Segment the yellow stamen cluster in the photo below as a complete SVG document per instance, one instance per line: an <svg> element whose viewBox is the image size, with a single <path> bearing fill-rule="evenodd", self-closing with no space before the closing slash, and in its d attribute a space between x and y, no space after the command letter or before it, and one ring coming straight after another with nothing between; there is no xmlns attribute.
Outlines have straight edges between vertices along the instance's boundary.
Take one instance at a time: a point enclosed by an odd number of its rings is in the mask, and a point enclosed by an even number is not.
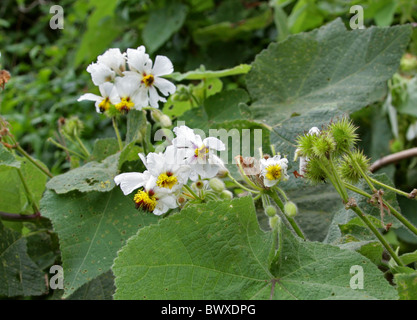
<svg viewBox="0 0 417 320"><path fill-rule="evenodd" d="M157 186L161 187L162 188L167 188L172 189L178 182L178 178L170 173L163 173L159 175L157 180L156 182Z"/></svg>
<svg viewBox="0 0 417 320"><path fill-rule="evenodd" d="M266 173L265 177L269 180L277 180L281 178L282 174L282 169L280 165L278 164L274 164L276 165L271 165L266 168L267 173Z"/></svg>
<svg viewBox="0 0 417 320"><path fill-rule="evenodd" d="M194 151L195 157L197 157L204 158L207 154L208 152L209 154L209 148L208 148L204 145L203 145L199 148L195 149L195 153Z"/></svg>
<svg viewBox="0 0 417 320"><path fill-rule="evenodd" d="M108 97L104 99L100 102L99 107L100 111L102 112L107 111L110 107L111 104Z"/></svg>
<svg viewBox="0 0 417 320"><path fill-rule="evenodd" d="M144 83L146 87L149 87L153 85L154 81L154 76L151 74L147 75L145 75L142 79L142 83Z"/></svg>
<svg viewBox="0 0 417 320"><path fill-rule="evenodd" d="M144 210L144 211L153 212L155 208L157 203L157 199L151 194L149 192L145 192L145 191L140 190L135 194L134 199L135 204L136 202L136 208Z"/></svg>
<svg viewBox="0 0 417 320"><path fill-rule="evenodd" d="M123 110L127 111L134 107L134 103L131 101L130 97L125 97L127 98L122 98L120 103L116 104L115 106L118 111L122 111Z"/></svg>

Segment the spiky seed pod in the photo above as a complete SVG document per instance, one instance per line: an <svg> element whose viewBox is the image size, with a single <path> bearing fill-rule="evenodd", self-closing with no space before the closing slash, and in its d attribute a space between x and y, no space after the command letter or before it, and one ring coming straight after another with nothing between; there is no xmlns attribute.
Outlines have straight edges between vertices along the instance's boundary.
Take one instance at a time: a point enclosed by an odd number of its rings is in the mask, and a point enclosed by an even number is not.
<svg viewBox="0 0 417 320"><path fill-rule="evenodd" d="M322 169L320 165L320 163L324 161L323 159L315 158L310 158L307 164L306 163L305 171L304 175L307 179L316 184L321 183L326 180L326 175L324 171Z"/></svg>
<svg viewBox="0 0 417 320"><path fill-rule="evenodd" d="M313 155L319 158L329 158L331 154L335 151L336 147L336 143L332 136L326 133L322 133L320 136L316 137L317 138L313 141L313 145L312 149Z"/></svg>
<svg viewBox="0 0 417 320"><path fill-rule="evenodd" d="M357 127L353 124L351 120L345 117L340 120L331 124L328 129L328 133L329 132L333 138L336 144L336 154L340 155L351 150L359 139L357 132L356 134Z"/></svg>
<svg viewBox="0 0 417 320"><path fill-rule="evenodd" d="M343 155L343 156L338 167L340 175L343 180L352 184L356 184L362 177L359 170L357 170L356 166L352 163L352 159L347 155ZM352 152L353 161L357 163L363 172L368 172L369 164L369 159L364 155L362 151L356 150Z"/></svg>
<svg viewBox="0 0 417 320"><path fill-rule="evenodd" d="M319 138L317 137L319 136L307 134L303 136L299 136L297 140L297 150L299 150L298 156L312 157L314 155L313 148L314 142Z"/></svg>

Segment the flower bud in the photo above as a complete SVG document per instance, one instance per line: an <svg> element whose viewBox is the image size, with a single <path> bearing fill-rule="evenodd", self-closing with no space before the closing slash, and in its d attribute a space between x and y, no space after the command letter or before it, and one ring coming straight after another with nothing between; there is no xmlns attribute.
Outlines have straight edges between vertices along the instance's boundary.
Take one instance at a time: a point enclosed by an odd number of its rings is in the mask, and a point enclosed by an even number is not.
<svg viewBox="0 0 417 320"><path fill-rule="evenodd" d="M84 129L84 124L78 117L74 116L65 121L65 123L62 128L63 132L69 136L71 137L80 136L82 133Z"/></svg>
<svg viewBox="0 0 417 320"><path fill-rule="evenodd" d="M277 213L277 209L273 206L272 205L268 205L267 207L266 205L265 211L266 215L270 217L274 217Z"/></svg>
<svg viewBox="0 0 417 320"><path fill-rule="evenodd" d="M401 58L400 65L401 70L406 72L408 71L412 71L412 70L417 68L417 57L407 53Z"/></svg>
<svg viewBox="0 0 417 320"><path fill-rule="evenodd" d="M279 216L277 215L274 216L269 218L269 224L272 230L274 230L278 229L278 227L281 222L281 220Z"/></svg>
<svg viewBox="0 0 417 320"><path fill-rule="evenodd" d="M224 190L220 193L220 196L222 199L229 200L233 199L233 193L230 191L226 189Z"/></svg>
<svg viewBox="0 0 417 320"><path fill-rule="evenodd" d="M216 192L220 192L219 193L225 190L225 185L223 181L217 178L212 178L209 180L209 184L212 189Z"/></svg>
<svg viewBox="0 0 417 320"><path fill-rule="evenodd" d="M288 217L292 218L296 216L298 212L298 209L295 203L291 201L289 201L285 203L284 208L284 212Z"/></svg>
<svg viewBox="0 0 417 320"><path fill-rule="evenodd" d="M160 121L159 121L161 125L161 127L166 128L172 126L172 122L169 116L168 116L164 114L162 114L160 118Z"/></svg>

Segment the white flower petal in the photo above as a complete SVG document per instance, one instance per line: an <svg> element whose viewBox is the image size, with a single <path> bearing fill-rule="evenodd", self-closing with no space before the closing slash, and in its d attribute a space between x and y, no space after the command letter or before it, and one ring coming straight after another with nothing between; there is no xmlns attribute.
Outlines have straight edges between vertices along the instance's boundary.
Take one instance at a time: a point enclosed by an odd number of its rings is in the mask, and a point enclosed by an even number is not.
<svg viewBox="0 0 417 320"><path fill-rule="evenodd" d="M171 94L175 93L176 89L176 86L171 82L163 78L157 77L155 77L154 82L154 86L158 88L158 89L163 95L167 96L170 94Z"/></svg>
<svg viewBox="0 0 417 320"><path fill-rule="evenodd" d="M88 71L91 75L93 83L98 86L106 82L111 81L115 78L115 72L105 65L100 63L91 63L87 68L87 73Z"/></svg>
<svg viewBox="0 0 417 320"><path fill-rule="evenodd" d="M162 56L158 55L155 59L154 68L153 66L152 73L156 76L161 76L169 74L170 74L174 71L173 65L169 58L165 57L167 56Z"/></svg>
<svg viewBox="0 0 417 320"><path fill-rule="evenodd" d="M85 101L85 100L97 102L96 101L102 102L103 98L97 95L90 93L86 93L78 98L77 101Z"/></svg>
<svg viewBox="0 0 417 320"><path fill-rule="evenodd" d="M158 108L158 101L162 99L161 98L158 93L156 89L152 86L150 87L149 88L149 102L150 106L154 108Z"/></svg>
<svg viewBox="0 0 417 320"><path fill-rule="evenodd" d="M148 175L143 173L130 172L128 173L123 173L119 175L117 175L114 179L116 185L120 185L121 190L123 191L124 195L128 195L129 194L136 189L137 189L145 185L147 180L149 176Z"/></svg>
<svg viewBox="0 0 417 320"><path fill-rule="evenodd" d="M202 142L204 145L210 149L212 149L220 151L224 151L225 149L225 144L220 140L216 138L212 137L207 137L209 138L205 138Z"/></svg>

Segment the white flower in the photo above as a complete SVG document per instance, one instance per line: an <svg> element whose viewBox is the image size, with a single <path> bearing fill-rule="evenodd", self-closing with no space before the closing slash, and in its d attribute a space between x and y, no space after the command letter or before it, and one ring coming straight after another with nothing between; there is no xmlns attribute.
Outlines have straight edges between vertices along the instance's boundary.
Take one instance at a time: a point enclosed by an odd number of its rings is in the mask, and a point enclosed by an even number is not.
<svg viewBox="0 0 417 320"><path fill-rule="evenodd" d="M124 71L126 71L126 53L121 53L120 49L116 48L112 48L107 50L104 54L98 56L96 61L100 64L106 65L108 67L119 75L122 76Z"/></svg>
<svg viewBox="0 0 417 320"><path fill-rule="evenodd" d="M320 129L317 128L317 127L313 127L309 130L308 135L312 135L315 134L317 136L321 135L320 134Z"/></svg>
<svg viewBox="0 0 417 320"><path fill-rule="evenodd" d="M114 71L110 69L107 65L100 63L91 63L87 68L87 72L91 73L92 80L95 85L98 86L106 82L109 82L114 80L115 76L116 75Z"/></svg>
<svg viewBox="0 0 417 320"><path fill-rule="evenodd" d="M114 101L112 101L118 111L128 111L131 109L141 110L142 106L141 99L138 89L138 85L136 77L130 76L126 76L122 77L117 77L115 80L115 85L118 95L117 99Z"/></svg>
<svg viewBox="0 0 417 320"><path fill-rule="evenodd" d="M274 157L266 159L261 159L260 162L261 170L261 174L264 178L264 185L267 187L272 187L277 183L282 180L288 180L289 176L287 175L288 161L286 158L281 158L281 155L275 155Z"/></svg>
<svg viewBox="0 0 417 320"><path fill-rule="evenodd" d="M169 145L164 153L149 153L146 157L142 154L139 155L147 169L154 178L155 176L155 184L157 188L165 189L166 192L170 193L178 191L182 188L183 185L187 183L190 173L190 166L183 164L183 151L177 149Z"/></svg>
<svg viewBox="0 0 417 320"><path fill-rule="evenodd" d="M145 48L142 46L135 50L133 49L127 49L127 61L131 71L125 72L126 75L133 75L137 77L137 80L140 85L139 89L141 100L141 107L150 106L154 108L158 108L158 101L166 102L166 99L160 96L157 90L165 96L174 93L176 89L175 85L171 82L161 77L173 73L173 66L171 61L165 56L156 56L154 65L152 65L152 60L149 59L149 55L145 53Z"/></svg>
<svg viewBox="0 0 417 320"><path fill-rule="evenodd" d="M177 201L177 197L175 193L170 193L160 188L156 187L156 178L149 173L149 170L142 173L131 172L118 175L114 178L116 185L120 185L121 189L125 195L131 194L134 190L139 189L136 193L133 199L137 209L154 213L156 215L161 215L171 209L178 207Z"/></svg>
<svg viewBox="0 0 417 320"><path fill-rule="evenodd" d="M220 140L213 137L209 137L202 140L200 136L195 134L193 130L184 125L173 129L177 137L173 139L172 143L175 148L184 149L184 159L187 164L191 166L192 171L190 177L194 181L198 179L198 174L202 179L207 178L211 178L215 176L220 169L224 168L224 163L213 151L225 151L225 144Z"/></svg>
<svg viewBox="0 0 417 320"><path fill-rule="evenodd" d="M118 97L117 91L116 90L113 84L109 82L106 82L100 85L99 86L99 90L101 94L101 96L96 95L91 93L87 93L81 96L77 101L82 101L87 100L96 102L95 103L96 111L99 113L103 113L103 112L108 110L112 102L113 101L117 101Z"/></svg>

